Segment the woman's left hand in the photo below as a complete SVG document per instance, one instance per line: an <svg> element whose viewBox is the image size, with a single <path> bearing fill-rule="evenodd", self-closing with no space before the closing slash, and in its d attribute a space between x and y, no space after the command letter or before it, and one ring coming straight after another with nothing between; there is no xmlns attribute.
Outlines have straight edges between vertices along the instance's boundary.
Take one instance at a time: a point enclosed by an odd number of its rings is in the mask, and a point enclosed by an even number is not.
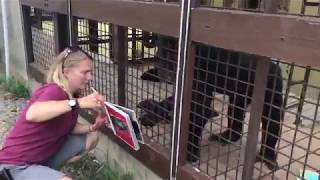
<svg viewBox="0 0 320 180"><path fill-rule="evenodd" d="M94 131L98 129L107 123L109 120L107 119L108 117L100 112L99 110L96 118L95 121L95 122L92 126L91 130L92 129Z"/></svg>

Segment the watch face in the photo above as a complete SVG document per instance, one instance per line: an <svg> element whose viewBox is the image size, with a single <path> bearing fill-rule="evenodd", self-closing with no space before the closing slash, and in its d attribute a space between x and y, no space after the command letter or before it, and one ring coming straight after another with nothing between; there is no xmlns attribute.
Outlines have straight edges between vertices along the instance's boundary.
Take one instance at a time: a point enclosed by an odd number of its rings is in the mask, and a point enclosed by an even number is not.
<svg viewBox="0 0 320 180"><path fill-rule="evenodd" d="M71 107L76 105L76 100L72 99L70 100L69 101L69 106L71 106Z"/></svg>

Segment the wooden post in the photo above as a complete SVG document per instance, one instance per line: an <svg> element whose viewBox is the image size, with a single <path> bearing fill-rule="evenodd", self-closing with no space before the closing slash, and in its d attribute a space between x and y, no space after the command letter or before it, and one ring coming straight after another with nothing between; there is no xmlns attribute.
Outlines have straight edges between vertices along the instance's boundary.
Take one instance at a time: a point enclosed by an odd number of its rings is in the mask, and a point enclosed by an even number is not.
<svg viewBox="0 0 320 180"><path fill-rule="evenodd" d="M55 25L54 26L55 47L55 50L56 54L57 54L64 50L68 45L68 39L69 36L68 29L66 28L68 25L67 15L57 14L58 13L54 14L53 20Z"/></svg>
<svg viewBox="0 0 320 180"><path fill-rule="evenodd" d="M30 62L31 64L34 60L33 48L32 37L31 21L32 21L30 14L30 8L31 7L22 5L23 24L24 29L23 27L24 32L26 49L27 57L27 66Z"/></svg>
<svg viewBox="0 0 320 180"><path fill-rule="evenodd" d="M113 25L113 40L114 46L113 44L114 50L114 58L118 63L118 104L124 106L125 106L126 102L126 74L127 76L126 67L128 58L127 51L128 53L127 36L127 28L122 26L117 25Z"/></svg>

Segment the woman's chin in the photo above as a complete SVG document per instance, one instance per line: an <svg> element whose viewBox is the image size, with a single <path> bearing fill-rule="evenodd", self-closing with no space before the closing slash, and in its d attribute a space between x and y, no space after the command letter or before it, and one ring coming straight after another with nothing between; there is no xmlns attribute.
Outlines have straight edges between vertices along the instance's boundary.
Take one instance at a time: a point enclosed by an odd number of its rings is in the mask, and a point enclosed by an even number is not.
<svg viewBox="0 0 320 180"><path fill-rule="evenodd" d="M88 84L87 83L80 86L81 91L82 90L84 90L87 86Z"/></svg>

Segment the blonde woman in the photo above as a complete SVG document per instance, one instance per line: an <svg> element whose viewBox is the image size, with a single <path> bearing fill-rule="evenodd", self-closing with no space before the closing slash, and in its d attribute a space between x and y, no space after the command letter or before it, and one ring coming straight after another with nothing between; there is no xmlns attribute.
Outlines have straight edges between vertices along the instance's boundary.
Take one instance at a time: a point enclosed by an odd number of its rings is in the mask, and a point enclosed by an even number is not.
<svg viewBox="0 0 320 180"><path fill-rule="evenodd" d="M89 151L95 147L98 141L96 130L106 123L106 119L98 112L95 123L90 125L85 125L78 122L78 110L85 108L93 109L100 108L105 99L102 95L95 93L77 99L78 92L85 87L92 78L92 57L78 47L71 47L66 49L58 55L55 62L50 69L47 78L47 83L36 90L32 95L28 103L21 112L15 125L7 137L3 147L0 152L0 169L7 168L12 175L14 180L38 179L63 180L67 180L72 179L61 172L59 170L64 163L79 159L82 154Z"/></svg>

